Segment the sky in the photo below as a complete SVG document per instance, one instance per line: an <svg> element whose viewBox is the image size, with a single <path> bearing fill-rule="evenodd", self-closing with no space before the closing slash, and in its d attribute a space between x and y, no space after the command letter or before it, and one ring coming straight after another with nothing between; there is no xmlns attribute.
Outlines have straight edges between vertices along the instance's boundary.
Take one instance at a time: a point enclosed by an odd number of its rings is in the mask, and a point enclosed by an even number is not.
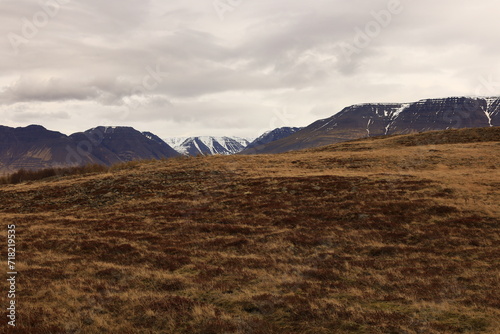
<svg viewBox="0 0 500 334"><path fill-rule="evenodd" d="M306 126L316 120L329 117L351 104L385 102L412 102L427 98L454 96L500 96L500 44L498 40L500 3L496 0L469 1L457 0L309 0L171 0L167 1L145 0L0 0L0 125L17 127L38 124L68 134L99 126L131 126L141 131L150 131L163 138L212 135L254 138L268 130L284 126Z"/></svg>

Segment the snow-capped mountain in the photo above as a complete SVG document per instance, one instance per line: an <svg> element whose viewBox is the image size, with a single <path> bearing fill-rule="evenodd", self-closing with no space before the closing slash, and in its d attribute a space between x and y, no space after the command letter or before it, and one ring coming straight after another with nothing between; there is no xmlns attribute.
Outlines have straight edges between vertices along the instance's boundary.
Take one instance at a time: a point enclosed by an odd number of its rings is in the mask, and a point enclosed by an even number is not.
<svg viewBox="0 0 500 334"><path fill-rule="evenodd" d="M500 97L451 97L440 99L426 99L411 103L379 103L359 104L347 107L331 117L317 121L303 129L283 139L277 140L250 150L246 150L242 153L254 154L259 153L278 153L301 149L321 146L366 137L399 134L456 128L468 128L500 126Z"/></svg>
<svg viewBox="0 0 500 334"><path fill-rule="evenodd" d="M199 154L204 155L226 155L235 154L241 152L250 142L248 139L236 137L223 137L204 136L200 137L178 138L168 138L163 140L178 152L184 155L188 155L195 156Z"/></svg>

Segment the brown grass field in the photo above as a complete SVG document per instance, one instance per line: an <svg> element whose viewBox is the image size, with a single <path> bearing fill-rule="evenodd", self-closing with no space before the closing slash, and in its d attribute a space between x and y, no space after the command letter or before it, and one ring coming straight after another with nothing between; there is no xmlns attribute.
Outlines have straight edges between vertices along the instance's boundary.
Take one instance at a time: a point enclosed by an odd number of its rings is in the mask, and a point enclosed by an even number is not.
<svg viewBox="0 0 500 334"><path fill-rule="evenodd" d="M7 224L16 224L17 315L15 331L7 327L7 281L0 284L3 314L0 333L262 333L500 333L500 128L440 132L362 140L280 155L199 157L129 163L98 173L51 178L14 185L0 185L0 214L3 229L2 270L7 273Z"/></svg>

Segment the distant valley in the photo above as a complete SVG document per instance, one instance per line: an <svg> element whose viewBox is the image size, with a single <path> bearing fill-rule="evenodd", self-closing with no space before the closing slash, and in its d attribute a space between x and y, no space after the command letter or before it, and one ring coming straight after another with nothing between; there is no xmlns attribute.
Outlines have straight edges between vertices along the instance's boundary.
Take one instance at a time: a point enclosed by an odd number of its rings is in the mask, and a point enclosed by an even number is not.
<svg viewBox="0 0 500 334"><path fill-rule="evenodd" d="M163 140L180 154L192 156L203 155L226 155L237 154L244 150L248 151L255 147L271 143L271 142L285 138L302 129L303 128L291 127L283 127L268 131L255 139L235 137L216 137L210 136L179 138L167 138Z"/></svg>

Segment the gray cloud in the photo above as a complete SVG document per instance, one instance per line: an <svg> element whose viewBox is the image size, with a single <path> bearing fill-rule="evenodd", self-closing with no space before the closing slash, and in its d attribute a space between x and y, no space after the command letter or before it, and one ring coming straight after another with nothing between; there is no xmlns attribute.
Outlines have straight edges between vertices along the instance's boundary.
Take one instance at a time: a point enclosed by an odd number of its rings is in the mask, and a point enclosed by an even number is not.
<svg viewBox="0 0 500 334"><path fill-rule="evenodd" d="M492 76L494 81L500 81L500 75L496 34L500 25L496 17L500 5L492 0L477 2L443 0L438 2L400 0L402 12L391 16L390 23L348 58L341 46L355 45L360 33L376 21L374 14L387 10L391 0L365 1L318 0L310 3L296 0L243 1L221 19L210 1L104 1L28 0L23 1L5 0L0 3L0 58L0 107L3 111L0 119L4 124L18 126L38 122L66 133L75 130L76 124L83 127L104 124L130 125L157 132L161 136L192 134L223 134L249 136L273 124L273 109L285 108L295 115L294 125L306 125L318 118L330 116L346 105L361 102L394 101L411 101L423 98L453 95L472 95L485 77ZM43 17L43 4L60 4L42 25L35 20ZM490 84L489 95L500 95L500 88ZM31 24L36 27L31 36L25 36ZM30 110L19 113L19 105Z"/></svg>

